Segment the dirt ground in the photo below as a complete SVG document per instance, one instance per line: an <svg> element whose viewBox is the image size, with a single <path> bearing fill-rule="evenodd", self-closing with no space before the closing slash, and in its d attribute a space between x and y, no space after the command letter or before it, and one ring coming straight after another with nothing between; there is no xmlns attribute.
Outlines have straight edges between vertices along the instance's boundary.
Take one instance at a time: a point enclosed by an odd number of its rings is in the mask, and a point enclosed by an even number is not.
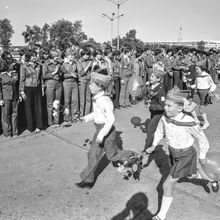
<svg viewBox="0 0 220 220"><path fill-rule="evenodd" d="M141 171L140 180L119 171L104 158L100 166L98 179L95 185L91 190L79 189L74 184L80 181L79 174L86 165L87 161L87 151L95 128L92 123L78 123L70 127L50 128L38 134L28 134L26 130L20 136L7 140L0 136L0 220L7 220L128 220L138 220L151 219L152 214L156 213L161 196L161 183L167 171L168 158L166 152L166 146L163 141L151 158L145 158L150 163ZM185 181L177 184L174 191L174 201L167 216L167 220L220 220L220 194L212 192L210 186L203 181ZM118 135L123 148L140 152L143 148L146 135L139 127L134 127L129 120L136 115L144 122L149 116L149 111L141 102L135 106L128 109L122 109L115 112ZM210 151L220 152L220 99L215 104L208 106L207 111L211 125L205 132L210 140Z"/></svg>

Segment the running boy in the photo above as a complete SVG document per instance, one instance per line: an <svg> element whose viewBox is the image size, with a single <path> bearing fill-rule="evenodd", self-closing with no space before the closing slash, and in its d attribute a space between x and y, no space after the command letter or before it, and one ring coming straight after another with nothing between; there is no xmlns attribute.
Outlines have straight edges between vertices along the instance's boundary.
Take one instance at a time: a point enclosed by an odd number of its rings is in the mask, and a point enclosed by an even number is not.
<svg viewBox="0 0 220 220"><path fill-rule="evenodd" d="M110 97L106 95L105 91L108 87L111 77L107 75L103 75L92 71L91 75L91 79L89 87L93 96L93 112L81 118L83 120L86 122L90 121L94 121L95 126L96 130L88 154L88 164L86 168L81 172L80 176L82 180L80 183L76 183L77 187L90 189L94 186L95 180L95 175L97 167L103 156L103 153L105 153L108 160L113 161L125 161L131 157L134 152L130 151L122 150L118 150L117 146L116 137L116 131L114 125L113 126L115 119L113 111L113 104Z"/></svg>
<svg viewBox="0 0 220 220"><path fill-rule="evenodd" d="M192 117L183 113L184 108L184 104L186 99L173 89L168 92L165 103L165 114L160 120L154 136L154 140L152 146L146 150L146 153L152 153L159 142L164 136L167 140L169 148L170 155L171 167L170 173L163 184L163 188L164 190L161 207L159 213L153 217L153 220L164 220L166 217L168 211L173 200L173 192L172 194L174 184L181 178L198 174L197 173L197 154L193 146L195 137L198 141L200 150L199 155L199 161L203 166L206 162L206 154L209 148L209 143L204 133L199 126Z"/></svg>

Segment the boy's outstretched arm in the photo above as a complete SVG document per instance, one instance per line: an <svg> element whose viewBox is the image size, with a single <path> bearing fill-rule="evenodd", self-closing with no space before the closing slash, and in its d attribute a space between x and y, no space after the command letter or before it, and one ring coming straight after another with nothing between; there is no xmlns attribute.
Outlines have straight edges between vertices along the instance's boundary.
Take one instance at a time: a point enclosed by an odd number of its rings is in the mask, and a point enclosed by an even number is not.
<svg viewBox="0 0 220 220"><path fill-rule="evenodd" d="M94 119L94 112L90 113L81 118L83 120L86 122L93 121Z"/></svg>

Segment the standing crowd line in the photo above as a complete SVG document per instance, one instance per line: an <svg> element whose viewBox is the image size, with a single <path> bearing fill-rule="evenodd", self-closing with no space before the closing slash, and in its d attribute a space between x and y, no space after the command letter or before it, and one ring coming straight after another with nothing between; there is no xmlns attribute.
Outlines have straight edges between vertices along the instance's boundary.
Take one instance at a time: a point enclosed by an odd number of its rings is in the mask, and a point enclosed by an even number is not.
<svg viewBox="0 0 220 220"><path fill-rule="evenodd" d="M3 136L9 138L20 134L19 127L19 121L22 127L25 121L28 131L38 133L49 126L56 127L60 127L60 125L71 125L92 111L92 95L89 88L91 75L92 71L112 77L105 92L109 93L114 105L115 110L122 108L128 108L135 104L140 100L144 99L146 103L149 99L150 90L150 79L153 69L161 70L162 76L161 81L165 94L172 88L177 87L181 90L189 91L188 95L193 99L193 95L197 93L200 99L198 103L200 112L205 122L203 128L206 129L209 125L205 109L207 102L208 95L214 92L218 79L220 71L220 56L218 51L212 50L205 52L187 48L179 49L168 49L162 48L155 50L146 49L142 50L131 48L124 48L119 51L112 48L108 48L104 50L89 48L81 48L77 44L63 51L37 47L34 49L21 51L19 59L15 60L10 52L0 48L0 96L1 116ZM18 109L23 108L24 112Z"/></svg>

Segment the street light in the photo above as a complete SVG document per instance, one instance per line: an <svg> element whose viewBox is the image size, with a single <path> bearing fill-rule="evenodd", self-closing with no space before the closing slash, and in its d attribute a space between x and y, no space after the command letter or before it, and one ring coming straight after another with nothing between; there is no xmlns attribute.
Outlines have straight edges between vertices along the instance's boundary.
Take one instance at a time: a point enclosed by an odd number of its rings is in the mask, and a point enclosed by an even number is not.
<svg viewBox="0 0 220 220"><path fill-rule="evenodd" d="M183 39L182 38L182 32L183 28L181 27L179 28L178 37L178 41L179 45L180 45Z"/></svg>
<svg viewBox="0 0 220 220"><path fill-rule="evenodd" d="M117 16L117 25L118 23L117 28L117 50L119 50L119 36L120 38L119 33L119 21L120 17L124 15L125 14L120 15L120 6L129 0L107 0L113 3L117 6L118 11Z"/></svg>
<svg viewBox="0 0 220 220"><path fill-rule="evenodd" d="M112 13L111 17L103 13L102 12L102 16L105 17L111 21L111 48L113 45L113 21L118 18L118 16L115 17L114 18L115 13ZM119 15L120 18L121 17L125 14L120 14L122 15Z"/></svg>
<svg viewBox="0 0 220 220"><path fill-rule="evenodd" d="M113 45L113 22L115 18L114 17L115 13L112 13L111 17L103 13L102 12L102 16L105 17L111 21L111 48Z"/></svg>

